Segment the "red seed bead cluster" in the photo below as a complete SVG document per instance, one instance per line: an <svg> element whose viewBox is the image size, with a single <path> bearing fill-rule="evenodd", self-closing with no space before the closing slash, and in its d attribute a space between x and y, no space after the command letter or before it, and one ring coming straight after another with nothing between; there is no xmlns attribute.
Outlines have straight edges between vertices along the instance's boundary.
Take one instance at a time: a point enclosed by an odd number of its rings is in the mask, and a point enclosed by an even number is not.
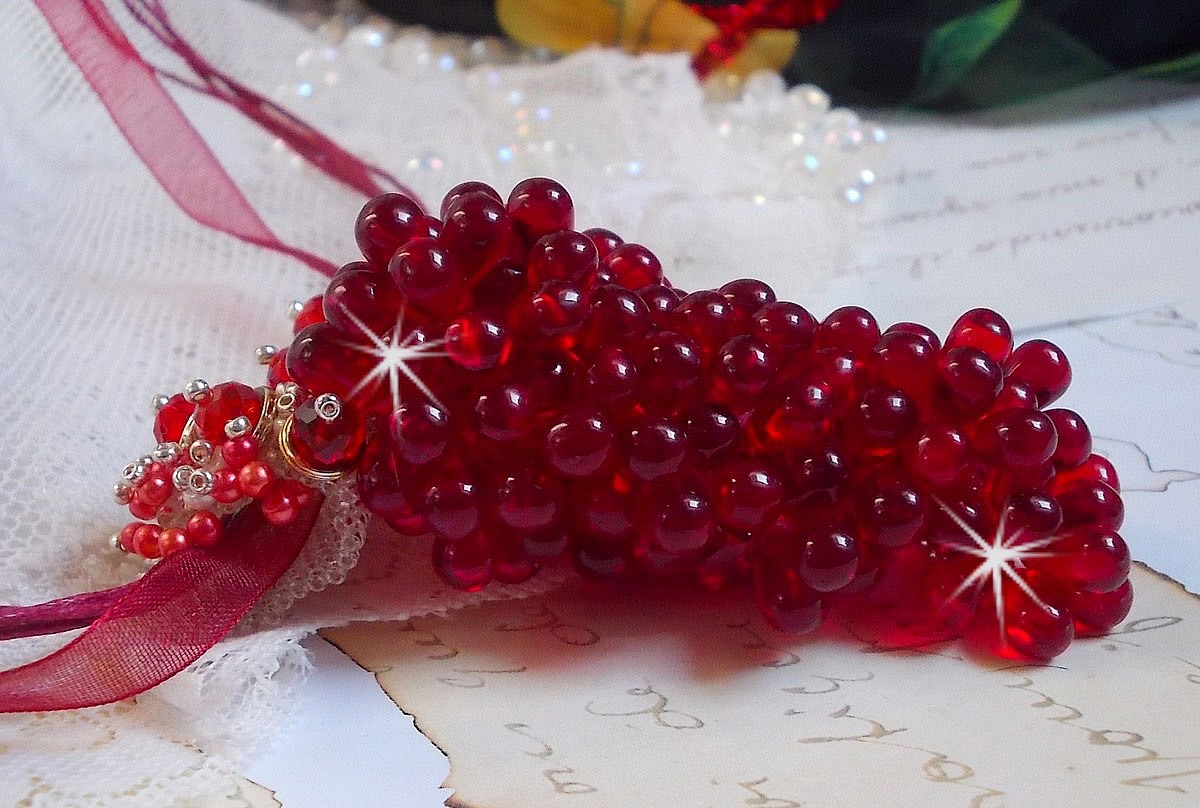
<svg viewBox="0 0 1200 808"><path fill-rule="evenodd" d="M385 194L366 203L354 231L364 259L344 266L321 297L304 304L292 344L271 361L271 379L338 397L349 419L321 439L340 446L326 462L357 469L357 488L365 505L403 535L435 534L434 567L447 582L466 590L527 579L547 560L566 555L585 576L688 576L709 590L749 579L765 619L782 630L809 631L837 603L850 603L884 582L955 631L998 622L1000 647L1033 658L1049 658L1066 648L1076 632L1103 632L1130 610L1129 552L1119 534L1123 512L1112 465L1093 453L1087 424L1072 410L1050 408L1071 382L1071 367L1058 347L1039 339L1015 346L1006 321L986 308L964 313L943 340L923 325L902 322L884 330L864 308L844 307L820 320L755 279L734 280L718 289L687 293L669 284L654 253L602 229L576 232L570 195L553 180L537 178L520 182L506 198L482 183L464 183L448 192L435 219L404 195ZM1004 559L998 605L987 571Z"/></svg>
<svg viewBox="0 0 1200 808"><path fill-rule="evenodd" d="M120 549L153 560L190 547L210 547L220 540L223 526L220 514L230 513L253 499L259 501L266 520L277 525L291 523L311 497L311 489L292 479L281 478L267 459L255 430L264 416L265 392L237 382L227 382L211 387L197 379L182 393L157 397L154 434L159 443L151 453L127 464L113 492L137 520L126 525L113 540Z"/></svg>

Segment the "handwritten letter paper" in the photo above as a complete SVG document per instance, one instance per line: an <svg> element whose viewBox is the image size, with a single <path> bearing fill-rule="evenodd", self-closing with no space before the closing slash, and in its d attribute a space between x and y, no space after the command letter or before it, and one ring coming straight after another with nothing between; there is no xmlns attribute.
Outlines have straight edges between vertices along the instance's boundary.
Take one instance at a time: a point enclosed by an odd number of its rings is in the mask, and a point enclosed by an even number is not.
<svg viewBox="0 0 1200 808"><path fill-rule="evenodd" d="M816 638L794 638L771 631L741 599L697 597L693 593L565 592L529 601L489 604L449 616L328 631L324 635L365 667L451 758L452 805L497 808L536 806L749 806L787 808L820 806L1193 805L1200 798L1200 606L1195 597L1155 573L1137 569L1133 575L1139 599L1129 620L1107 637L1080 641L1050 666L965 658L957 642L897 648L858 626L836 625Z"/></svg>

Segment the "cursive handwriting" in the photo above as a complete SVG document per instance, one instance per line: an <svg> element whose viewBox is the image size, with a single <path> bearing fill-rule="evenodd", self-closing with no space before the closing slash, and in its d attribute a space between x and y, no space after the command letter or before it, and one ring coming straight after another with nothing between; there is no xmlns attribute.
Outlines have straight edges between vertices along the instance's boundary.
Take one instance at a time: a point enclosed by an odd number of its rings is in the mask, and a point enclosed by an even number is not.
<svg viewBox="0 0 1200 808"><path fill-rule="evenodd" d="M698 729L704 727L704 722L698 717L673 709L668 709L668 697L659 692L647 682L645 686L627 689L624 694L638 698L650 697L652 701L649 705L639 709L636 708L628 711L602 711L594 708L595 702L589 702L584 709L593 715L605 717L630 717L644 715L651 716L657 725L675 730Z"/></svg>
<svg viewBox="0 0 1200 808"><path fill-rule="evenodd" d="M588 646L596 644L600 639L599 635L590 628L576 626L565 622L542 600L522 604L521 613L529 620L521 624L502 623L494 628L497 632L529 632L545 630L555 639L563 644L573 646Z"/></svg>
<svg viewBox="0 0 1200 808"><path fill-rule="evenodd" d="M561 779L565 776L577 774L573 768L557 762L552 759L555 754L554 749L542 739L532 734L528 725L521 723L506 723L505 729L532 741L539 746L534 751L522 750L525 755L545 761L551 765L542 771L543 776L551 785L556 793L571 795L594 793L598 788L579 780L571 780Z"/></svg>

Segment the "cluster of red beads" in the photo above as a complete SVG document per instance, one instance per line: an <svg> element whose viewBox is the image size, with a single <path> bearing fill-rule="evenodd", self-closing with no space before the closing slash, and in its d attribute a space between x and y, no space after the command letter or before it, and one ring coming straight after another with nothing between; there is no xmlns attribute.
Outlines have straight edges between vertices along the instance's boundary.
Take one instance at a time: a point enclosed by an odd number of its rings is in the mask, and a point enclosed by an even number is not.
<svg viewBox="0 0 1200 808"><path fill-rule="evenodd" d="M1072 410L1046 408L1065 392L1072 372L1060 349L1039 339L1014 347L1009 326L990 309L963 314L943 342L925 326L902 322L883 330L863 308L844 307L819 320L754 279L687 294L665 281L660 262L648 249L600 229L576 232L570 196L552 179L529 179L506 198L481 183L463 183L446 195L438 218L398 193L376 197L359 214L355 234L365 260L347 264L301 314L293 343L273 361L269 379L337 395L366 436L336 458L356 465L358 490L366 506L403 534L436 534L435 567L445 580L464 589L524 580L548 559L567 554L586 576L690 576L707 589L750 578L762 613L779 629L811 631L830 607L886 582L958 629L996 617L990 586L961 586L981 561L955 516L990 542L1000 525L1019 543L1049 542L1012 566L1037 598L1006 576L1003 587L1004 647L1044 659L1062 651L1078 631L1100 632L1121 621L1130 608L1129 553L1119 534L1122 508L1113 467L1092 452L1088 428ZM400 372L399 410L386 380L364 386L378 360L365 346L400 344L443 348L408 365L437 400Z"/></svg>
<svg viewBox="0 0 1200 808"><path fill-rule="evenodd" d="M243 501L258 500L266 520L279 526L293 521L311 497L311 489L291 479L278 478L272 465L263 459L260 441L250 433L229 435L226 426L240 417L255 425L263 415L263 393L239 382L224 382L191 401L181 393L170 397L155 415L154 434L159 443L154 453L132 463L125 473L129 482L120 495L137 521L127 524L116 536L120 548L153 560L190 547L210 547L219 541L224 526L217 512L233 510ZM186 446L182 443L189 419L196 431Z"/></svg>

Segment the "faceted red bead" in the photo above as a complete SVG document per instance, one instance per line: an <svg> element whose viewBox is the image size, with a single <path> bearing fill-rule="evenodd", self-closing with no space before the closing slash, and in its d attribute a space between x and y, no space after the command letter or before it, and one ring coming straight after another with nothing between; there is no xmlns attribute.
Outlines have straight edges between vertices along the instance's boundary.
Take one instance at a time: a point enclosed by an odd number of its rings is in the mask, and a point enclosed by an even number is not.
<svg viewBox="0 0 1200 808"><path fill-rule="evenodd" d="M365 426L362 419L353 407L345 403L341 404L335 416L325 412L318 406L318 399L311 398L302 402L293 412L291 432L292 447L298 458L310 468L327 471L347 469L355 465L362 451L366 435Z"/></svg>
<svg viewBox="0 0 1200 808"><path fill-rule="evenodd" d="M616 247L604 258L604 264L611 272L616 282L627 289L638 290L649 285L662 283L663 275L662 266L658 258L646 247L629 241Z"/></svg>
<svg viewBox="0 0 1200 808"><path fill-rule="evenodd" d="M544 236L560 231L573 229L574 213L572 200L564 187L556 181L545 178L531 178L518 183L509 195L507 206L515 230L530 245Z"/></svg>
<svg viewBox="0 0 1200 808"><path fill-rule="evenodd" d="M278 384L287 382L292 380L286 369L286 363L287 349L283 348L278 350L272 358L268 366L267 381L268 386L274 389Z"/></svg>
<svg viewBox="0 0 1200 808"><path fill-rule="evenodd" d="M969 311L960 316L951 328L944 343L947 352L955 348L966 347L977 349L989 357L995 363L1004 363L1012 351L1013 343L1011 328L1002 316L994 311L984 308L977 308Z"/></svg>
<svg viewBox="0 0 1200 808"><path fill-rule="evenodd" d="M399 248L412 238L427 234L424 212L417 202L406 196L396 193L386 193L369 200L359 214L355 224L355 239L363 255L373 264L381 268L385 266Z"/></svg>
<svg viewBox="0 0 1200 808"><path fill-rule="evenodd" d="M223 444L228 438L224 430L227 423L244 415L249 421L252 428L258 424L262 413L263 403L262 394L249 386L236 382L225 382L211 388L208 398L197 405L194 416L196 425L201 435L213 444Z"/></svg>
<svg viewBox="0 0 1200 808"><path fill-rule="evenodd" d="M484 312L472 311L461 315L450 323L445 333L445 350L450 359L462 367L471 370L484 370L503 363L512 345L507 329L500 319Z"/></svg>
<svg viewBox="0 0 1200 808"><path fill-rule="evenodd" d="M1014 380L1024 382L1032 388L1039 407L1044 407L1056 400L1067 390L1072 378L1071 367L1064 353L1055 345L1045 340L1035 339L1018 346L1005 363L1006 374Z"/></svg>
<svg viewBox="0 0 1200 808"><path fill-rule="evenodd" d="M171 396L165 405L157 412L154 420L153 431L155 439L159 442L177 442L181 439L185 426L195 409L195 405L187 401L180 392Z"/></svg>

